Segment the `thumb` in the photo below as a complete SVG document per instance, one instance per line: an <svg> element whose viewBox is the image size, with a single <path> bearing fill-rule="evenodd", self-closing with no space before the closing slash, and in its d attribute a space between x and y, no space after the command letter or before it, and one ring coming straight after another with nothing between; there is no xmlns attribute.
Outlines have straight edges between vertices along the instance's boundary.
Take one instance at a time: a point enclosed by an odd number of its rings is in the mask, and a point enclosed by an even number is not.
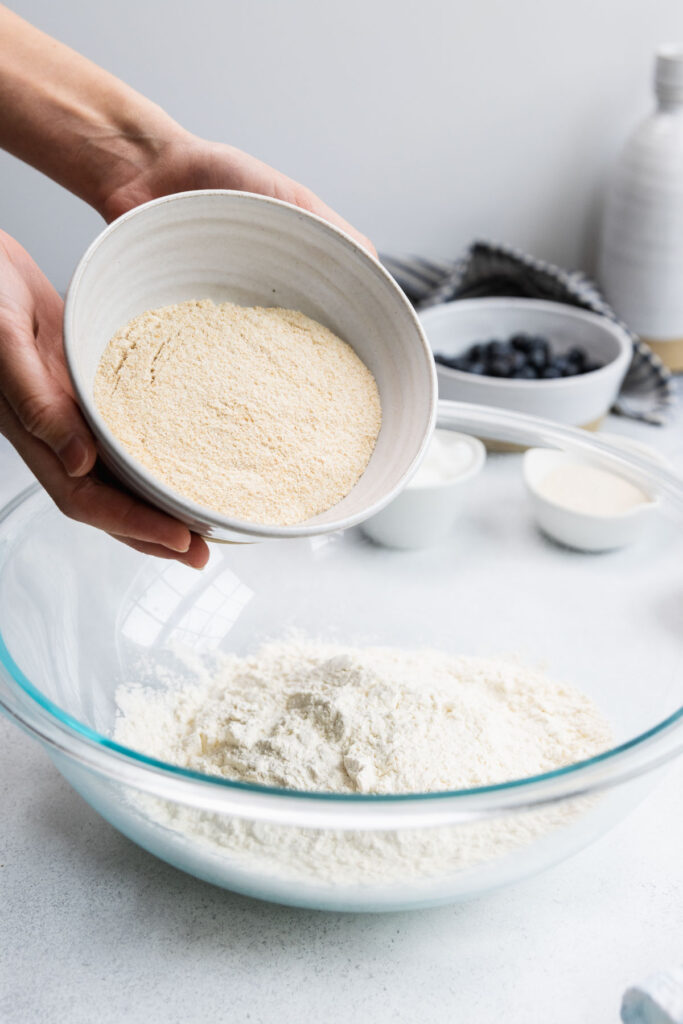
<svg viewBox="0 0 683 1024"><path fill-rule="evenodd" d="M0 380L3 393L21 424L26 431L46 444L57 456L70 476L83 476L91 470L97 458L95 442L73 397L65 391L60 382L51 376L36 349L32 334L16 329L10 336L6 331L0 337Z"/></svg>

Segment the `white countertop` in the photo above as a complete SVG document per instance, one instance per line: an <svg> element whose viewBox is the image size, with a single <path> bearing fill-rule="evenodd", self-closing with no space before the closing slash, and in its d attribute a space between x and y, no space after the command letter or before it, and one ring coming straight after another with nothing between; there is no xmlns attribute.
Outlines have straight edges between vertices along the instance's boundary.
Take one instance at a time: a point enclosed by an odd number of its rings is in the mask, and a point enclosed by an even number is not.
<svg viewBox="0 0 683 1024"><path fill-rule="evenodd" d="M100 818L64 781L38 745L3 719L0 726L0 1017L1 1024L137 1024L142 1022L260 1024L423 1022L482 1024L617 1024L622 990L650 973L683 960L683 762L676 763L649 798L604 838L572 859L535 878L470 903L434 910L382 915L323 913L269 905L223 891L183 874L136 847ZM615 417L608 428L646 440L669 454L683 469L683 433L680 421L667 429L643 427ZM0 437L0 504L30 480L30 474Z"/></svg>

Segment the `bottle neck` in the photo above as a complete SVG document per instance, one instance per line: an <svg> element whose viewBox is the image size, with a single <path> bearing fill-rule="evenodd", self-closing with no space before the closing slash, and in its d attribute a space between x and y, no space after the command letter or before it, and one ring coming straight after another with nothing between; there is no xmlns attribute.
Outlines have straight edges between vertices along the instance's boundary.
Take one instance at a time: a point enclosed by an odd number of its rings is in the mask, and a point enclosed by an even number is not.
<svg viewBox="0 0 683 1024"><path fill-rule="evenodd" d="M659 110L668 113L673 113L683 110L683 48L675 46L667 46L660 49L657 54L654 79L655 91Z"/></svg>

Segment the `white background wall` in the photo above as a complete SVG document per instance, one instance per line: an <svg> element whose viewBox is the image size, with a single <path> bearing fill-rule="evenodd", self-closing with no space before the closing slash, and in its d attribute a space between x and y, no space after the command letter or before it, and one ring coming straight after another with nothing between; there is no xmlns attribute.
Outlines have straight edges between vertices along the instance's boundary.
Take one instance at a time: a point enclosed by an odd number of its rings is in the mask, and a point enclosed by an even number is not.
<svg viewBox="0 0 683 1024"><path fill-rule="evenodd" d="M9 0L15 10L145 92L194 132L238 145L309 185L387 251L455 255L475 235L511 242L569 266L590 266L600 186L626 132L649 109L652 50L662 41L683 41L683 5L680 0L349 0L187 0ZM20 239L59 288L64 288L81 252L101 226L100 218L81 202L5 154L0 154L0 225Z"/></svg>

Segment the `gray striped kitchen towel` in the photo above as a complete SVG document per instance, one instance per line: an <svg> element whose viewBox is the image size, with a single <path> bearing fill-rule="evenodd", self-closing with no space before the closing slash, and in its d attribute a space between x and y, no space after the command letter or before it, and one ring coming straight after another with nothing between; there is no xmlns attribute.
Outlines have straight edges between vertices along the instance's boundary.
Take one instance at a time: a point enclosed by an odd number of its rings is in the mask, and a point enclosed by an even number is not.
<svg viewBox="0 0 683 1024"><path fill-rule="evenodd" d="M382 254L380 259L418 310L441 303L467 298L498 296L529 297L570 304L608 317L622 326L633 339L633 359L612 412L655 425L664 425L669 419L677 399L672 374L656 354L618 319L593 282L580 272L570 272L530 256L513 247L485 241L475 241L460 260L445 261L414 257L401 258Z"/></svg>

